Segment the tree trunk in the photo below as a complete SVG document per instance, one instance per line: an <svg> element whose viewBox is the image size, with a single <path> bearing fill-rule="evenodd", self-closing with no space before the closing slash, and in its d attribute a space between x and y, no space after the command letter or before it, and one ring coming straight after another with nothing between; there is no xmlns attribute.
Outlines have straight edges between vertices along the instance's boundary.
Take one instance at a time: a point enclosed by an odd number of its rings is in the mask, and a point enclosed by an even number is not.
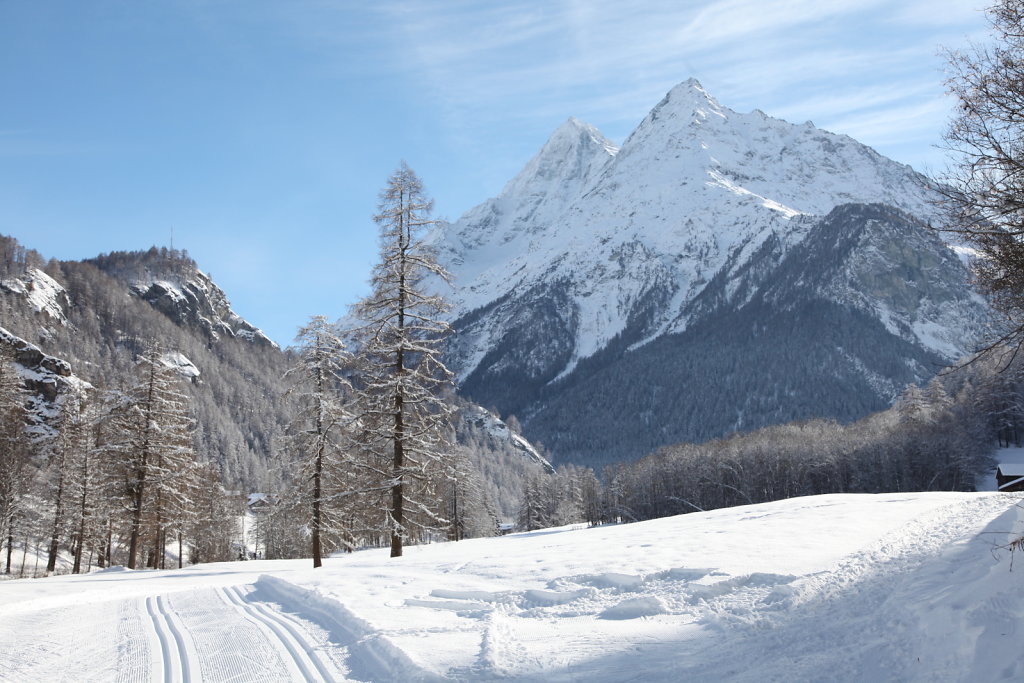
<svg viewBox="0 0 1024 683"><path fill-rule="evenodd" d="M74 559L74 565L71 573L78 574L81 570L81 561L85 538L87 514L86 507L86 495L83 491L81 514L78 535L78 541Z"/></svg>
<svg viewBox="0 0 1024 683"><path fill-rule="evenodd" d="M317 367L317 415L316 424L317 450L314 465L314 477L312 533L312 557L314 569L322 566L321 530L322 526L322 480L324 447L323 401L324 381L322 369Z"/></svg>
<svg viewBox="0 0 1024 683"><path fill-rule="evenodd" d="M145 470L144 467L139 470L139 479L133 501L132 522L129 549L127 567L134 570L136 567L142 524L142 511L143 493L145 481Z"/></svg>
<svg viewBox="0 0 1024 683"><path fill-rule="evenodd" d="M318 445L318 453L315 461L314 476L313 509L312 534L312 556L314 569L322 566L321 532L322 518L321 502L322 488L322 445Z"/></svg>
<svg viewBox="0 0 1024 683"><path fill-rule="evenodd" d="M403 488L404 448L403 398L400 389L395 398L395 415L394 436L393 469L394 482L392 486L392 510L391 557L398 557L403 555L404 516L404 492ZM399 350L398 359L399 374L401 372L402 360L402 352Z"/></svg>
<svg viewBox="0 0 1024 683"><path fill-rule="evenodd" d="M391 557L398 557L403 555L404 515L404 426L402 381L404 372L404 351L403 347L405 332L404 320L406 304L406 295L405 291L407 267L405 253L408 243L405 233L408 226L402 227L400 248L401 256L399 271L397 314L397 328L399 335L399 346L396 354L395 367L396 376L395 415L393 438L393 472L394 482L392 486L392 512Z"/></svg>
<svg viewBox="0 0 1024 683"><path fill-rule="evenodd" d="M54 572L56 563L59 546L59 533L60 522L63 515L64 479L64 454L62 453L59 460L58 488L56 494L56 502L52 529L48 555L47 570L48 575Z"/></svg>
<svg viewBox="0 0 1024 683"><path fill-rule="evenodd" d="M19 578L23 578L25 575L25 568L27 560L27 556L29 548L29 536L27 530L25 536L23 540L23 556L20 568L19 574Z"/></svg>

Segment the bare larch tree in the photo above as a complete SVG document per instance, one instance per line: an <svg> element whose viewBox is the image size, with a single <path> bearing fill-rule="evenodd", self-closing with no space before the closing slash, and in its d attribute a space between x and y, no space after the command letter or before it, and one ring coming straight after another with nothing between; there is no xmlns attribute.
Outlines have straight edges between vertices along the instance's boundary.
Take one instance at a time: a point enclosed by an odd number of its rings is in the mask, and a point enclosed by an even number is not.
<svg viewBox="0 0 1024 683"><path fill-rule="evenodd" d="M372 270L372 293L354 307L354 316L360 320L360 429L365 450L375 460L386 489L390 494L385 519L393 556L402 556L403 542L420 533L445 526L439 510L439 476L444 476L444 460L450 449L450 404L443 395L451 385L452 375L441 360L441 347L450 327L441 317L449 307L438 293L427 291L424 281L447 283L450 278L422 237L436 222L430 217L432 206L417 175L403 162L389 178L380 196L379 213L373 218L380 230L380 260Z"/></svg>

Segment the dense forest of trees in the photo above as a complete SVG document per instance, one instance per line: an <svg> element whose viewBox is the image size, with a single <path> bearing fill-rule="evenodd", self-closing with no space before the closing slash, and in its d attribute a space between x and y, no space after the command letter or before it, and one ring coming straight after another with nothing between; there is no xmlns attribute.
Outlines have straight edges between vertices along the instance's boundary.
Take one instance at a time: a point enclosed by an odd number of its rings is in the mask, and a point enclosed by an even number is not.
<svg viewBox="0 0 1024 683"><path fill-rule="evenodd" d="M177 566L182 566L187 550L207 561L231 559L237 551L230 542L238 536L237 521L243 510L223 487L219 471L196 460L191 405L178 372L162 362L163 350L156 343L146 346L136 365L134 382L123 389L91 391L63 396L50 431L30 431L33 422L25 412L24 388L11 357L0 358L0 427L4 444L0 458L0 506L6 550L4 573L26 574L25 560L31 555L46 557L45 573L55 572L59 555L70 556L72 573L115 564L135 567L167 568L167 548L178 543ZM23 551L21 567L12 567L12 552L19 543Z"/></svg>
<svg viewBox="0 0 1024 683"><path fill-rule="evenodd" d="M665 447L635 463L612 465L605 472L607 517L636 520L823 493L870 493L907 491L974 490L977 478L992 470L992 455L999 441L1017 443L1020 426L1024 420L1024 376L1020 362L1000 373L998 366L1003 357L982 360L930 382L925 388L911 384L893 407L847 425L828 420L807 420L778 425L699 444L686 443Z"/></svg>
<svg viewBox="0 0 1024 683"><path fill-rule="evenodd" d="M203 374L199 385L162 360L169 351L138 335L122 334L90 363L76 355L76 364L96 371L85 394L64 396L44 426L26 413L27 393L10 348L0 360L0 518L6 572L14 575L111 565L167 567L169 547L174 563L237 559L247 546L270 558L322 556L341 550L392 545L396 528L392 495L396 476L393 444L384 452L367 437L373 424L378 438L394 433L394 398L365 397L365 367L375 359L344 350L344 331L320 317L301 330L296 347L285 355L293 370L282 373L281 392L259 400L275 405L275 434L268 446L207 422L244 411L251 393L242 390L217 412L203 410L203 390L233 382ZM1024 361L1009 353L979 359L922 387L910 384L894 407L847 425L828 420L803 420L702 443L668 446L632 464L611 464L598 476L589 468L565 464L553 470L517 452L511 435L518 421L480 423L480 410L437 383L430 390L432 402L419 429L436 428L430 458L408 478L415 494L401 540L416 543L493 535L511 527L526 530L569 524L635 520L818 493L972 489L977 476L990 468L993 447L1018 443L1024 418ZM261 490L248 540L239 523L247 508L229 454L264 447L270 454L245 491ZM6 261L9 275L44 264L36 254L15 248ZM52 343L71 334L39 312L33 318L20 311ZM101 285L92 294L99 302L99 320L114 319L114 295ZM103 276L72 264L59 264L63 278ZM20 557L38 557L29 568L11 561L17 548ZM83 309L86 303L81 287L68 290ZM88 318L72 304L67 309L71 320ZM210 447L212 438L224 439L223 447ZM11 310L14 297L0 297ZM408 358L424 357L420 346ZM185 346L200 358L202 348Z"/></svg>
<svg viewBox="0 0 1024 683"><path fill-rule="evenodd" d="M133 382L134 364L148 342L157 339L170 351L181 354L203 371L183 389L189 394L196 420L195 447L200 459L216 465L229 488L270 487L280 476L274 453L281 452L291 411L282 377L290 363L288 355L270 346L224 333L214 340L206 328L173 319L133 293L131 287L138 278L180 282L199 277L196 265L183 251L162 248L134 254L116 253L85 262L47 260L8 237L0 236L0 283L0 326L22 339L40 346L47 353L68 361L79 375L96 387L119 388ZM41 272L63 288L56 293L60 318L27 305L24 286L40 288L35 272ZM211 292L211 297L223 297L223 293Z"/></svg>

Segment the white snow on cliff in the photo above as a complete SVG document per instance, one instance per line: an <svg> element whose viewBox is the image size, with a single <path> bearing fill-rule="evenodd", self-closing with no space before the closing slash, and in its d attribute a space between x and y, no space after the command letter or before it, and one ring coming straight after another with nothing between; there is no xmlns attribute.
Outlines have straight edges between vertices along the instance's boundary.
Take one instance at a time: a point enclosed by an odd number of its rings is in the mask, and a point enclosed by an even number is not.
<svg viewBox="0 0 1024 683"><path fill-rule="evenodd" d="M180 352L168 352L161 355L160 362L165 366L175 370L178 374L187 379L192 380L200 376L201 372L189 358Z"/></svg>
<svg viewBox="0 0 1024 683"><path fill-rule="evenodd" d="M8 278L0 281L0 286L13 292L24 296L35 311L44 313L63 325L67 323L65 308L68 300L66 290L52 278L44 272L36 268L28 268L24 276L19 278Z"/></svg>

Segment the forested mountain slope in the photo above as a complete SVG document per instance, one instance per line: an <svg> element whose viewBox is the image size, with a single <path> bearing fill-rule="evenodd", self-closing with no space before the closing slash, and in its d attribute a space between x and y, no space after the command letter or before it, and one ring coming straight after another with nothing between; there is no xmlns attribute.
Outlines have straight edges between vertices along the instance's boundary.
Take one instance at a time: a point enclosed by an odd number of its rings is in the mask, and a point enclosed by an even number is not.
<svg viewBox="0 0 1024 683"><path fill-rule="evenodd" d="M289 417L281 379L288 365L287 356L255 328L232 312L225 295L184 252L155 248L145 252L116 253L88 261L45 261L10 238L0 238L0 249L4 255L0 277L0 318L11 333L66 362L77 377L99 388L121 389L132 378L138 354L149 341L157 341L179 365L179 372L188 379L197 432L194 440L200 459L217 464L227 484L256 490L274 480L275 462Z"/></svg>
<svg viewBox="0 0 1024 683"><path fill-rule="evenodd" d="M247 491L277 491L288 485L290 450L289 429L296 411L284 376L294 359L255 327L232 311L227 296L184 252L154 248L146 252L118 252L79 262L49 260L9 238L0 236L0 342L13 350L30 395L34 431L53 433L60 405L67 395L92 388L120 390L133 383L139 354L151 340L163 346L165 364L173 365L185 382L195 422L194 440L198 459L216 464L227 487ZM459 447L477 468L497 512L504 518L515 518L525 477L552 469L550 464L518 433L477 405L459 400L455 431Z"/></svg>

